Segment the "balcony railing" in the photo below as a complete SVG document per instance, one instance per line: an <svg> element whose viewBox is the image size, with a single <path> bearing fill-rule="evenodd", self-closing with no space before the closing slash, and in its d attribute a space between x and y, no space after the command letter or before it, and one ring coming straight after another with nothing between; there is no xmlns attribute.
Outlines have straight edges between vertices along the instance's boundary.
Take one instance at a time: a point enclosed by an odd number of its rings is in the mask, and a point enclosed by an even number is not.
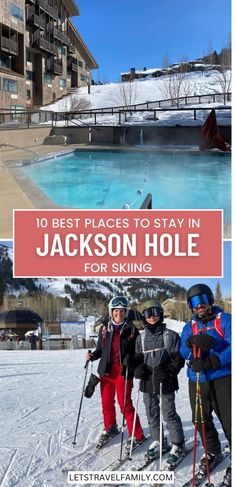
<svg viewBox="0 0 236 487"><path fill-rule="evenodd" d="M40 36L39 33L39 31L36 31L33 35L33 44L45 51L55 55L56 57L58 54L58 48L48 41Z"/></svg>
<svg viewBox="0 0 236 487"><path fill-rule="evenodd" d="M16 41L11 38L7 38L3 36L1 36L0 39L0 44L1 50L5 51L11 54L18 55L19 50L18 49L18 45L17 41Z"/></svg>
<svg viewBox="0 0 236 487"><path fill-rule="evenodd" d="M76 72L78 71L78 67L77 60L71 57L67 59L67 65L68 69L70 69L72 71Z"/></svg>
<svg viewBox="0 0 236 487"><path fill-rule="evenodd" d="M47 60L47 70L52 72L57 75L61 75L62 73L62 61L57 59L55 59L52 57Z"/></svg>
<svg viewBox="0 0 236 487"><path fill-rule="evenodd" d="M45 29L45 20L43 17L36 14L35 13L35 7L33 6L27 6L26 13L26 18L27 22L38 27L42 29Z"/></svg>
<svg viewBox="0 0 236 487"><path fill-rule="evenodd" d="M74 45L70 44L69 47L69 52L73 54L74 54L76 49Z"/></svg>
<svg viewBox="0 0 236 487"><path fill-rule="evenodd" d="M47 32L51 33L57 39L61 41L64 45L68 45L69 46L71 42L69 37L62 31L58 29L58 28L53 25L53 23L49 23L47 26Z"/></svg>
<svg viewBox="0 0 236 487"><path fill-rule="evenodd" d="M33 17L33 21L34 25L35 25L43 29L45 29L45 19L43 17L39 16L36 14L34 14Z"/></svg>
<svg viewBox="0 0 236 487"><path fill-rule="evenodd" d="M46 0L37 0L37 3L40 8L44 11L50 15L56 20L58 19L58 13L57 9L50 5L48 3Z"/></svg>

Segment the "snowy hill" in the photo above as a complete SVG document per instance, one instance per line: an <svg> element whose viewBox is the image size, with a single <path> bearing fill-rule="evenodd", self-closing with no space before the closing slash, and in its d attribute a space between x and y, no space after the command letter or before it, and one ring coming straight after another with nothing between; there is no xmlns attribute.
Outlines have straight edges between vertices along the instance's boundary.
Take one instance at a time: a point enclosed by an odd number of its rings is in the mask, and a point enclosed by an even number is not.
<svg viewBox="0 0 236 487"><path fill-rule="evenodd" d="M71 102L75 97L83 99L90 104L89 109L111 107L124 105L124 90L129 89L131 98L129 104L136 104L143 103L150 101L162 100L167 98L166 93L165 84L168 83L169 76L163 76L159 78L143 80L139 80L132 83L111 83L100 85L91 85L89 95L87 87L82 87L77 90L76 94L69 95L58 101L45 107L47 110L60 111L70 110ZM181 96L200 95L207 94L222 93L222 89L221 85L219 72L214 70L203 73L197 72L189 73L185 75L185 82L183 92ZM227 73L228 79L232 76L229 70Z"/></svg>

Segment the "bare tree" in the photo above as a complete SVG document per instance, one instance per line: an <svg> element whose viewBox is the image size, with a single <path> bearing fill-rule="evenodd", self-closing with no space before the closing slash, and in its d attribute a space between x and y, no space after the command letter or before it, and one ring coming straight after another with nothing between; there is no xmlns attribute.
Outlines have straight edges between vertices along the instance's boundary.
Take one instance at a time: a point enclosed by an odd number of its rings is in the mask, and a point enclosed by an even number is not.
<svg viewBox="0 0 236 487"><path fill-rule="evenodd" d="M191 85L189 80L186 76L186 73L181 71L168 76L165 80L161 80L161 84L160 87L162 94L165 99L170 99L172 106L176 105L179 109L180 102L182 97L188 97L191 93Z"/></svg>
<svg viewBox="0 0 236 487"><path fill-rule="evenodd" d="M90 108L91 104L89 100L85 97L79 97L75 95L74 94L71 98L70 105L70 111L75 111L84 110Z"/></svg>
<svg viewBox="0 0 236 487"><path fill-rule="evenodd" d="M217 81L219 82L222 92L224 95L224 104L226 104L226 101L229 101L232 88L232 74L231 63L232 65L231 56L231 38L229 38L228 43L222 50L221 52L220 59L220 69L219 71L216 75Z"/></svg>
<svg viewBox="0 0 236 487"><path fill-rule="evenodd" d="M117 95L114 100L117 104L118 105L122 105L126 107L129 107L135 104L137 96L137 88L136 81L131 81L129 82L123 82L119 84L119 90Z"/></svg>

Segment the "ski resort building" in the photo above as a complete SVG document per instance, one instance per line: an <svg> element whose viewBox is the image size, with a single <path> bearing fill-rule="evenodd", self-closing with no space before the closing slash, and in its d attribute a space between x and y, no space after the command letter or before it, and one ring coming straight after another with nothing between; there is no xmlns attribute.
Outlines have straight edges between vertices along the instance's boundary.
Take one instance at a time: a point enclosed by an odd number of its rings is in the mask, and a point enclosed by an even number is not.
<svg viewBox="0 0 236 487"><path fill-rule="evenodd" d="M45 105L60 98L65 94L80 86L91 84L91 70L98 67L94 58L72 22L71 17L80 15L79 10L74 0L0 0L0 108L22 109Z"/></svg>

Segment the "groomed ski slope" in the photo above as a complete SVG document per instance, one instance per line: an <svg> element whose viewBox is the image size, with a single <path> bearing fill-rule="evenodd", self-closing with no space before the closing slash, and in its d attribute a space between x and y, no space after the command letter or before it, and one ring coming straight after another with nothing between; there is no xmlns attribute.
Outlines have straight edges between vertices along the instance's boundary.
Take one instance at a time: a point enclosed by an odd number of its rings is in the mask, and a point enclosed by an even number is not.
<svg viewBox="0 0 236 487"><path fill-rule="evenodd" d="M95 455L92 449L103 427L100 400L99 386L91 399L84 399L77 440L77 447L73 448L72 443L84 376L84 362L85 350L63 350L59 351L0 351L0 391L1 403L0 426L0 487L66 487L67 483L67 476L62 469L93 470L104 469L108 463L118 458L120 436L113 439L111 443ZM191 438L193 434L187 388L186 369L180 373L180 390L176 399L178 411L182 418L186 437ZM192 453L177 468L175 486L180 487L191 475ZM212 477L212 481L216 484L220 481L229 460L227 459ZM141 397L139 409L142 424L148 435L148 427ZM136 456L140 458L140 449L137 449L133 456L134 463L129 463L121 469L134 469ZM135 380L133 397L136 401L138 382ZM158 461L148 468L158 470ZM202 453L202 448L198 445L198 459ZM218 422L218 429L223 440L225 440ZM141 447L146 451L148 441ZM121 426L121 416L118 412L118 421ZM93 366L93 371L96 372L97 362Z"/></svg>

